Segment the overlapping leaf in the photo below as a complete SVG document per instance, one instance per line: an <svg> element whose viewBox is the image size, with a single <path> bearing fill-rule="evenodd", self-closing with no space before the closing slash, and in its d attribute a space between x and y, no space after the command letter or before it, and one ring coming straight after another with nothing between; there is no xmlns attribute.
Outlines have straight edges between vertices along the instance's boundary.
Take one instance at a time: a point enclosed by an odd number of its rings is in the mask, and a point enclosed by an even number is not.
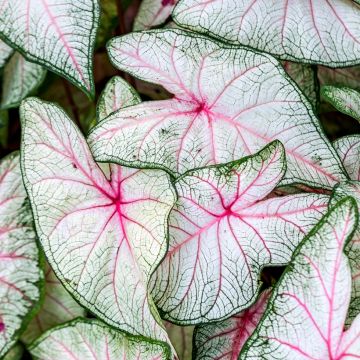
<svg viewBox="0 0 360 360"><path fill-rule="evenodd" d="M12 54L13 53L13 49L5 43L4 42L0 40L0 68L2 68L5 64L8 59Z"/></svg>
<svg viewBox="0 0 360 360"><path fill-rule="evenodd" d="M51 0L30 1L16 0L0 0L0 35L15 47L28 59L45 66L52 71L66 78L90 95L94 96L94 88L92 71L93 61L93 48L99 16L99 5L97 0L79 0L75 1Z"/></svg>
<svg viewBox="0 0 360 360"><path fill-rule="evenodd" d="M333 207L330 211L311 232L296 251L292 261L274 290L265 314L256 330L244 347L239 358L243 360L260 359L310 359L314 360L335 359L340 360L360 358L360 317L356 318L351 327L344 332L344 324L351 291L351 276L349 262L343 251L345 245L350 239L357 225L357 213L356 205L352 199L346 198Z"/></svg>
<svg viewBox="0 0 360 360"><path fill-rule="evenodd" d="M13 346L33 315L40 299L40 293L39 286L42 281L43 275L39 265L39 253L36 243L36 236L33 227L31 211L26 198L26 194L22 182L19 159L19 154L14 153L4 158L0 163L0 263L0 358Z"/></svg>
<svg viewBox="0 0 360 360"><path fill-rule="evenodd" d="M149 29L152 27L160 25L165 22L170 15L172 11L178 0L144 0L141 4L137 15L135 19L134 26L134 31L141 30Z"/></svg>
<svg viewBox="0 0 360 360"><path fill-rule="evenodd" d="M172 100L145 102L120 111L111 115L90 133L89 140L96 160L115 162L138 167L155 166L164 168L175 174L181 174L191 169L213 164L229 162L258 151L270 141L277 139L283 142L287 153L288 173L283 183L304 182L317 186L331 187L344 177L340 163L334 151L324 136L310 105L306 99L288 78L279 63L270 56L257 53L245 48L234 48L179 30L167 30L134 33L111 41L108 48L112 61L121 69L146 81L159 83L175 96Z"/></svg>
<svg viewBox="0 0 360 360"><path fill-rule="evenodd" d="M303 237L319 219L327 207L329 196L313 194L301 194L263 200L279 183L285 171L285 161L283 149L279 142L274 142L256 155L230 164L191 171L177 180L175 184L179 198L169 218L170 232L169 251L154 276L152 294L164 317L183 324L198 323L223 319L248 307L255 301L259 288L259 273L264 266L286 264L290 259L293 251Z"/></svg>
<svg viewBox="0 0 360 360"><path fill-rule="evenodd" d="M143 338L132 337L106 326L99 321L78 319L71 322L48 331L31 346L30 351L34 359L49 360L78 360L82 359L105 360L170 360L170 350L167 344Z"/></svg>
<svg viewBox="0 0 360 360"><path fill-rule="evenodd" d="M273 54L282 59L308 63L316 63L334 67L348 66L360 63L360 29L358 20L360 16L360 7L350 0L334 1L323 0L311 1L283 0L274 1L262 0L241 0L237 1L229 0L181 0L173 12L173 18L180 25L219 38L234 44L243 44Z"/></svg>
<svg viewBox="0 0 360 360"><path fill-rule="evenodd" d="M67 289L85 306L103 320L114 326L135 334L141 334L151 337L163 337L163 330L153 317L147 294L148 279L166 252L167 218L175 199L175 195L168 176L165 172L158 170L141 170L112 166L108 170L111 176L109 180L93 160L92 156L80 131L59 107L30 98L21 105L21 117L23 126L22 159L22 167L25 185L29 194L35 218L36 228L51 267Z"/></svg>
<svg viewBox="0 0 360 360"><path fill-rule="evenodd" d="M206 324L196 327L194 337L194 360L209 359L236 360L244 344L255 329L265 310L270 293L270 291L265 291L260 296L256 303L244 311L230 318L223 321L211 324Z"/></svg>
<svg viewBox="0 0 360 360"><path fill-rule="evenodd" d="M141 102L141 98L132 86L128 84L125 80L118 76L115 76L108 82L99 99L97 107L97 119L99 122L117 110L130 106L135 105Z"/></svg>
<svg viewBox="0 0 360 360"><path fill-rule="evenodd" d="M325 86L321 89L321 93L325 100L334 106L339 111L354 118L360 122L360 93L357 91L350 88L342 87L329 86Z"/></svg>
<svg viewBox="0 0 360 360"><path fill-rule="evenodd" d="M44 301L40 310L28 326L25 332L22 336L22 340L26 343L29 343L41 335L45 331L52 327L66 322L76 318L77 317L85 316L86 312L71 296L65 289L52 270L48 264L46 264L45 279L45 296Z"/></svg>

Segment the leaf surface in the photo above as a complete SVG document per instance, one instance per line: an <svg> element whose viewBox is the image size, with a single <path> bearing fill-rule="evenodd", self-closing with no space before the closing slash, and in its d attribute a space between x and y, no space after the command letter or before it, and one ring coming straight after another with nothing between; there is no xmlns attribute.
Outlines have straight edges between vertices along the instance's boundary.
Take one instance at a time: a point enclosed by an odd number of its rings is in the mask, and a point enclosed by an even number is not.
<svg viewBox="0 0 360 360"><path fill-rule="evenodd" d="M154 276L152 294L164 318L180 324L194 324L224 319L248 307L255 301L260 285L258 280L261 270L265 266L286 264L291 258L292 252L307 232L320 218L327 207L329 197L325 195L309 194L301 194L263 200L279 183L285 171L285 161L283 149L279 142L273 142L257 154L230 164L191 171L176 181L178 200L170 216L170 237L169 250Z"/></svg>
<svg viewBox="0 0 360 360"><path fill-rule="evenodd" d="M1 39L0 42L0 68L2 68L5 64L6 62L12 54L14 50L4 42Z"/></svg>
<svg viewBox="0 0 360 360"><path fill-rule="evenodd" d="M259 0L181 0L174 10L173 17L178 24L196 31L219 38L234 44L246 45L272 54L282 59L306 63L314 63L335 67L355 65L360 63L359 53L360 49L360 29L358 20L360 16L360 7L350 0L321 0L313 1L281 0L277 1Z"/></svg>
<svg viewBox="0 0 360 360"><path fill-rule="evenodd" d="M233 316L223 321L211 324L206 324L196 327L194 335L194 360L209 359L236 360L245 342L255 329L265 310L270 293L268 290L262 293L257 301L249 308L240 313Z"/></svg>
<svg viewBox="0 0 360 360"><path fill-rule="evenodd" d="M343 68L330 68L322 66L318 66L317 73L320 85L321 86L327 85L344 86L359 90L360 90L360 66L349 67Z"/></svg>
<svg viewBox="0 0 360 360"><path fill-rule="evenodd" d="M290 264L274 289L266 311L259 325L244 347L239 359L290 359L294 360L303 359L322 360L329 359L344 360L357 359L360 355L360 317L356 319L350 329L344 332L344 324L351 291L351 276L349 262L343 251L345 245L350 239L357 225L358 212L353 199L347 198L334 206L315 227L297 249Z"/></svg>
<svg viewBox="0 0 360 360"><path fill-rule="evenodd" d="M26 194L22 182L19 157L19 153L12 153L0 161L0 273L0 357L4 356L7 351L13 346L35 312L40 298L40 287L43 276L39 263L39 253L36 242L36 235L33 227L31 211L26 198Z"/></svg>
<svg viewBox="0 0 360 360"><path fill-rule="evenodd" d="M168 174L159 170L139 170L121 167L116 165L110 167L105 165L110 178L107 178L95 162L80 131L60 108L33 98L23 101L21 108L21 117L23 129L22 164L25 185L29 195L35 219L37 231L51 267L69 292L73 294L81 304L109 324L133 334L140 334L151 337L162 337L163 329L152 316L153 305L149 304L147 285L149 278L166 252L167 242L167 217L176 198Z"/></svg>
<svg viewBox="0 0 360 360"><path fill-rule="evenodd" d="M114 113L92 130L89 136L90 145L97 161L116 162L137 167L161 167L177 175L195 168L232 161L258 151L272 140L278 139L283 143L287 153L288 171L283 183L304 182L323 187L331 187L344 177L340 162L324 135L309 103L288 78L280 64L271 57L243 48L234 48L179 30L166 30L135 33L112 40L107 47L112 61L118 68L146 81L159 83L175 96L171 100L145 102Z"/></svg>
<svg viewBox="0 0 360 360"><path fill-rule="evenodd" d="M98 0L79 0L75 1L63 0L0 0L0 35L20 51L28 60L33 61L45 66L50 70L66 78L88 94L93 96L95 92L92 73L93 61L93 50L100 11Z"/></svg>
<svg viewBox="0 0 360 360"><path fill-rule="evenodd" d="M49 360L78 360L82 359L103 360L117 360L121 359L126 360L170 360L170 349L165 343L157 342L148 339L130 336L115 330L98 321L94 320L77 319L71 322L48 331L30 346L30 351L34 359Z"/></svg>

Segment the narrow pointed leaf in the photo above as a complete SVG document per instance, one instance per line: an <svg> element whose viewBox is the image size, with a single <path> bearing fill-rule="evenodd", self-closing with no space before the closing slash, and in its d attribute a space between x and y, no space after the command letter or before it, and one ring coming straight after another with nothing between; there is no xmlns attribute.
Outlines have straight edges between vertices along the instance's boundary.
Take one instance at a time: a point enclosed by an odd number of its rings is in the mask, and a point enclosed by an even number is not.
<svg viewBox="0 0 360 360"><path fill-rule="evenodd" d="M236 44L246 45L272 54L284 60L291 60L306 63L315 63L335 67L348 66L360 63L359 53L360 49L360 31L358 20L360 16L360 7L350 0L335 1L322 0L312 1L280 0L276 1L260 0L241 0L237 1L229 0L181 0L173 12L173 18L178 24L208 35Z"/></svg>
<svg viewBox="0 0 360 360"><path fill-rule="evenodd" d="M88 94L94 96L94 87L92 71L93 63L93 50L99 16L99 2L95 0L60 1L56 0L25 1L21 0L0 0L0 35L15 47L29 60L43 65L52 71L66 78Z"/></svg>
<svg viewBox="0 0 360 360"><path fill-rule="evenodd" d="M41 84L45 77L46 71L43 67L37 64L27 61L21 54L17 52L11 58L4 68L1 105L2 108L8 108L17 107L23 99L36 89Z"/></svg>
<svg viewBox="0 0 360 360"><path fill-rule="evenodd" d="M254 302L259 290L259 276L263 266L285 264L290 260L292 252L307 232L319 219L327 207L329 196L313 194L301 194L263 200L276 186L285 172L284 153L280 143L274 142L254 156L222 166L205 168L192 171L177 180L175 184L179 198L170 216L170 238L169 251L154 276L152 294L164 318L183 324L193 324L224 319L248 307Z"/></svg>
<svg viewBox="0 0 360 360"><path fill-rule="evenodd" d="M0 68L2 68L10 57L14 51L13 49L4 42L1 39L0 41Z"/></svg>
<svg viewBox="0 0 360 360"><path fill-rule="evenodd" d="M78 360L82 359L103 360L117 360L121 359L126 360L170 360L170 349L165 343L153 341L149 339L130 336L115 330L96 320L91 320L79 319L53 329L47 332L31 345L30 351L34 359L49 360Z"/></svg>
<svg viewBox="0 0 360 360"><path fill-rule="evenodd" d="M320 85L320 86L329 85L340 86L344 86L359 90L360 90L360 66L349 67L343 68L331 68L322 66L318 66L318 70L317 73Z"/></svg>
<svg viewBox="0 0 360 360"><path fill-rule="evenodd" d="M54 326L61 324L79 317L85 316L86 312L72 297L66 290L56 276L48 264L46 264L45 279L45 296L44 301L40 310L28 326L21 339L26 343L29 343L41 335L45 331Z"/></svg>
<svg viewBox="0 0 360 360"><path fill-rule="evenodd" d="M334 147L336 150L339 156L342 161L345 168L350 177L350 179L360 181L360 135L349 135L351 136L346 136L336 140L334 143Z"/></svg>
<svg viewBox="0 0 360 360"><path fill-rule="evenodd" d="M97 107L97 122L101 121L112 113L120 109L140 103L141 99L136 90L123 79L119 76L115 76L108 82L99 99Z"/></svg>
<svg viewBox="0 0 360 360"><path fill-rule="evenodd" d="M270 56L257 53L245 48L234 48L179 30L167 30L134 33L111 41L108 48L112 61L119 68L146 81L159 83L175 96L170 100L146 102L120 111L110 116L90 133L89 139L95 158L99 161L109 161L138 167L151 166L161 167L179 175L189 170L208 165L229 162L258 151L269 142L277 139L283 142L287 153L288 173L283 183L304 182L318 186L331 187L344 178L343 171L335 153L322 132L310 104L288 78L280 64ZM308 150L316 148L315 152Z"/></svg>
<svg viewBox="0 0 360 360"><path fill-rule="evenodd" d="M141 334L151 337L161 337L164 331L153 317L147 294L148 279L164 255L167 247L167 218L175 199L175 195L168 176L165 172L158 170L139 170L114 166L106 170L111 176L110 181L96 164L80 131L59 107L34 99L25 100L20 108L23 129L22 166L24 180L30 199L34 214L37 231L51 267L64 285L78 300L81 304L109 324L134 334Z"/></svg>
<svg viewBox="0 0 360 360"><path fill-rule="evenodd" d="M160 25L164 23L169 17L172 11L178 0L146 0L142 1L137 15L135 19L134 26L134 31L149 29L152 27Z"/></svg>
<svg viewBox="0 0 360 360"><path fill-rule="evenodd" d="M357 225L358 213L353 199L347 198L335 205L311 232L301 244L295 253L291 263L274 289L266 311L259 325L244 347L240 356L240 360L265 359L309 359L316 360L332 359L343 360L360 358L360 328L359 317L347 332L343 330L351 289L351 276L349 262L343 251L345 245L350 240Z"/></svg>
<svg viewBox="0 0 360 360"><path fill-rule="evenodd" d="M196 327L194 337L194 360L209 359L236 360L244 344L255 329L265 310L270 293L270 291L264 291L259 297L256 303L244 311L230 318L223 321L211 324L206 324Z"/></svg>
<svg viewBox="0 0 360 360"><path fill-rule="evenodd" d="M325 86L321 88L321 93L325 100L335 107L339 111L354 118L360 122L360 93L357 91L350 88L330 86Z"/></svg>
<svg viewBox="0 0 360 360"><path fill-rule="evenodd" d="M36 236L33 228L31 210L26 198L26 194L22 182L19 157L19 153L13 153L0 161L0 280L0 357L4 356L7 351L13 346L37 309L37 304L40 299L40 288L43 275L39 265L39 253L36 242Z"/></svg>

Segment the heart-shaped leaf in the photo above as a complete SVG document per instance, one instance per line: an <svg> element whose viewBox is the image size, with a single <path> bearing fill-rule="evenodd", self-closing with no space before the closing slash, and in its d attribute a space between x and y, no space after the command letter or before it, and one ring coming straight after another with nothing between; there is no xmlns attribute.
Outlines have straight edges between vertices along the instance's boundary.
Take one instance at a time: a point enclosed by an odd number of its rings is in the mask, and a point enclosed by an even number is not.
<svg viewBox="0 0 360 360"><path fill-rule="evenodd" d="M61 324L79 317L85 316L86 312L71 296L65 289L48 264L46 264L45 279L45 298L41 308L29 325L21 338L25 343L29 343L41 335L46 330L57 325Z"/></svg>
<svg viewBox="0 0 360 360"><path fill-rule="evenodd" d="M260 359L322 359L335 359L340 360L360 358L360 316L355 320L349 330L343 331L351 290L351 276L349 263L347 258L343 252L343 248L350 239L357 225L358 213L354 199L346 198L330 210L300 245L294 254L293 259L274 289L263 317L259 325L244 347L239 358L243 360Z"/></svg>
<svg viewBox="0 0 360 360"><path fill-rule="evenodd" d="M82 359L103 360L134 360L138 359L155 360L170 360L170 349L166 343L159 342L144 338L130 336L115 330L98 321L94 320L78 319L50 330L47 332L31 345L30 351L34 359L49 360L78 360Z"/></svg>
<svg viewBox="0 0 360 360"><path fill-rule="evenodd" d="M317 75L319 80L320 86L329 85L344 86L359 90L360 90L360 66L349 67L345 68L330 68L322 66L318 66L317 71Z"/></svg>
<svg viewBox="0 0 360 360"><path fill-rule="evenodd" d="M135 105L141 102L141 98L133 87L129 85L126 81L119 76L115 76L107 83L99 99L97 106L97 121L99 122L108 116L112 113L122 108L130 106Z"/></svg>
<svg viewBox="0 0 360 360"><path fill-rule="evenodd" d="M246 45L273 54L281 59L297 61L305 63L315 63L335 67L349 66L360 63L360 28L357 20L360 16L360 7L350 0L334 1L321 0L313 1L299 1L279 0L275 1L261 0L241 0L237 1L229 0L181 0L173 12L173 19L180 25L224 40L234 44Z"/></svg>
<svg viewBox="0 0 360 360"><path fill-rule="evenodd" d="M261 270L265 266L286 264L290 259L293 251L303 237L319 219L327 207L329 197L325 195L309 194L301 194L263 200L277 185L285 172L285 161L283 148L279 142L274 142L256 155L225 165L200 169L189 172L177 180L175 184L179 198L170 216L170 241L168 253L155 274L152 293L155 301L160 308L164 318L183 324L193 324L223 319L248 307L255 301L260 285L258 280Z"/></svg>
<svg viewBox="0 0 360 360"><path fill-rule="evenodd" d="M2 68L5 64L6 62L12 54L14 50L4 42L0 40L0 68Z"/></svg>
<svg viewBox="0 0 360 360"><path fill-rule="evenodd" d="M21 0L0 0L0 35L22 53L28 60L33 61L66 78L89 95L94 96L94 87L92 71L93 63L93 50L99 16L99 5L97 0L82 0L72 1L66 0L62 1L56 0L27 1Z"/></svg>
<svg viewBox="0 0 360 360"><path fill-rule="evenodd" d="M4 108L8 108L17 107L23 99L38 87L44 79L46 71L41 65L26 61L24 57L20 53L16 52L11 58L4 68L1 107Z"/></svg>
<svg viewBox="0 0 360 360"><path fill-rule="evenodd" d="M317 186L331 187L340 180L345 179L341 165L334 150L324 136L310 104L289 79L280 64L270 56L257 53L246 48L234 48L179 30L159 30L132 34L112 40L108 47L111 59L117 67L146 81L159 83L176 96L170 100L145 102L114 113L96 127L90 134L89 139L95 158L100 161L109 161L137 167L151 166L164 168L176 175L191 169L235 160L258 151L269 142L276 139L282 141L287 152L288 174L282 183L304 182Z"/></svg>
<svg viewBox="0 0 360 360"><path fill-rule="evenodd" d="M0 241L1 245L0 258L0 359L12 347L37 310L40 294L40 289L43 279L43 274L39 264L39 255L30 207L26 199L26 194L22 182L19 157L19 153L13 153L0 161Z"/></svg>
<svg viewBox="0 0 360 360"><path fill-rule="evenodd" d="M149 29L152 27L160 25L166 21L169 17L172 11L178 0L142 0L139 10L134 22L134 31Z"/></svg>
<svg viewBox="0 0 360 360"><path fill-rule="evenodd" d="M207 324L201 325L195 328L194 339L194 360L209 359L236 360L244 344L255 329L265 310L270 293L268 289L262 293L256 303L244 311L230 318L223 321L211 324Z"/></svg>
<svg viewBox="0 0 360 360"><path fill-rule="evenodd" d="M167 219L175 199L175 194L168 175L160 170L139 170L115 166L107 167L108 179L94 161L86 143L80 131L59 107L36 99L27 99L22 104L20 109L23 128L22 155L22 167L25 183L34 213L36 229L49 262L55 273L67 289L77 298L80 303L109 324L133 334L140 334L150 337L162 337L163 329L152 316L153 305L149 303L147 286L149 278L165 254L167 246Z"/></svg>
<svg viewBox="0 0 360 360"><path fill-rule="evenodd" d="M343 87L329 86L324 86L321 90L321 94L325 100L335 107L339 111L354 118L360 122L360 93L357 91L350 88Z"/></svg>

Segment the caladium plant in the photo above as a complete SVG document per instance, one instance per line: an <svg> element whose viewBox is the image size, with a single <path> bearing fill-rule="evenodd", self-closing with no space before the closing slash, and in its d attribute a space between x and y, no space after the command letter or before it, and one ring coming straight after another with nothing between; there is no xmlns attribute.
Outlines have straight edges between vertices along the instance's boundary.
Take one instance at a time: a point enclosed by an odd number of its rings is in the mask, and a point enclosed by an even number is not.
<svg viewBox="0 0 360 360"><path fill-rule="evenodd" d="M6 360L34 359L49 360L108 360L112 359L177 360L295 359L340 360L360 358L359 334L360 292L360 229L357 218L360 207L360 3L356 0L285 1L245 0L25 0L0 0L0 153L0 326L0 358Z"/></svg>

